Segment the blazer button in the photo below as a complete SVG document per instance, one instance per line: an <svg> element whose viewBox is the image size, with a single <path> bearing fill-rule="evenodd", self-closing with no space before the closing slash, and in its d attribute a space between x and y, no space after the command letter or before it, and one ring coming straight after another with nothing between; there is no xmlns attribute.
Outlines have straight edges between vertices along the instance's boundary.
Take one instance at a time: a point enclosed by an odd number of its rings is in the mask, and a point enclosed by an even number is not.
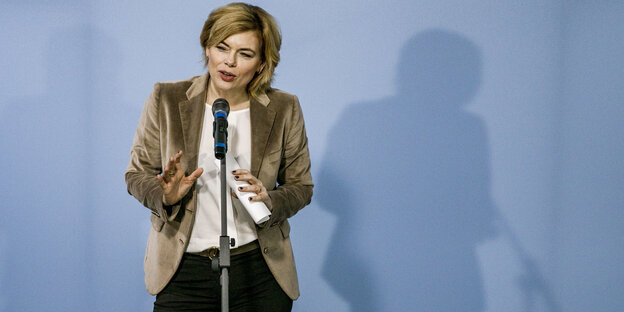
<svg viewBox="0 0 624 312"><path fill-rule="evenodd" d="M268 254L269 249L267 248L269 247L265 247L263 250L264 253L267 254Z"/></svg>

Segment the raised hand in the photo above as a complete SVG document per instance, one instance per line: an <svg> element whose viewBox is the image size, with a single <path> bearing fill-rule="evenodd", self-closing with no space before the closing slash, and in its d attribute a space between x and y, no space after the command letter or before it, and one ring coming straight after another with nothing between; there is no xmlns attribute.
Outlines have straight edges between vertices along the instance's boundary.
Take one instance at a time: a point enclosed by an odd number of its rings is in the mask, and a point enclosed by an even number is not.
<svg viewBox="0 0 624 312"><path fill-rule="evenodd" d="M188 176L185 176L185 174L181 167L180 161L183 154L180 150L176 155L170 158L162 174L157 176L160 185L163 190L163 205L173 205L182 199L188 192L191 187L202 174L204 169L200 168L197 169Z"/></svg>

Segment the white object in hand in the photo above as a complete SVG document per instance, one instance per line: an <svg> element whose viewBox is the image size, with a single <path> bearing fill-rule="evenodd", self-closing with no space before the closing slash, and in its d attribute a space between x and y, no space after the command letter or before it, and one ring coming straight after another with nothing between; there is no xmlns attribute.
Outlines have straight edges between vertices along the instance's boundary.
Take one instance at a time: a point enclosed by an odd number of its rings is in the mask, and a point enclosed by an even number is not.
<svg viewBox="0 0 624 312"><path fill-rule="evenodd" d="M256 224L260 224L269 220L271 213L263 202L250 202L248 198L257 194L253 192L240 192L239 187L249 186L250 184L244 181L235 181L233 173L231 172L240 168L238 163L230 153L226 153L226 161L227 173L226 180L229 186L234 192ZM215 163L220 170L220 160L216 158Z"/></svg>

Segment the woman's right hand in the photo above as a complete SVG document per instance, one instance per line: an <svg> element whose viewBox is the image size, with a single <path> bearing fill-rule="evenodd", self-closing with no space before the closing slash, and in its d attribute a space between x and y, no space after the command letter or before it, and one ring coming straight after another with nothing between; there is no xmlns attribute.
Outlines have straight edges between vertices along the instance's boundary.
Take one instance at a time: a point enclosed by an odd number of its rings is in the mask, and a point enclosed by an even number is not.
<svg viewBox="0 0 624 312"><path fill-rule="evenodd" d="M179 151L175 156L171 157L162 174L157 176L160 185L163 190L163 204L166 206L173 205L182 199L188 192L191 187L202 174L204 169L200 168L197 169L188 176L186 176L181 167L181 163L180 162L183 152Z"/></svg>

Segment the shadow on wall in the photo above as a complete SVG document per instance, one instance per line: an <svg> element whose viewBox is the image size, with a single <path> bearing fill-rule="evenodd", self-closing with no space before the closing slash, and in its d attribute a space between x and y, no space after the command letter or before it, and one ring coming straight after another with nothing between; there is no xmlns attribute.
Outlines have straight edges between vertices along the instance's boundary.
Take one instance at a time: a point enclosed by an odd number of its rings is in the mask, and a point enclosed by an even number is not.
<svg viewBox="0 0 624 312"><path fill-rule="evenodd" d="M493 223L496 216L490 193L489 148L483 121L463 108L474 98L480 84L482 62L479 48L459 34L439 29L433 29L416 34L403 46L398 66L398 94L388 98L352 105L345 110L334 127L318 180L315 199L323 208L337 216L337 225L324 265L323 275L336 292L350 304L352 311L404 311L408 306L411 310L436 312L483 311L485 307L485 293L475 247L485 239L497 235Z"/></svg>

